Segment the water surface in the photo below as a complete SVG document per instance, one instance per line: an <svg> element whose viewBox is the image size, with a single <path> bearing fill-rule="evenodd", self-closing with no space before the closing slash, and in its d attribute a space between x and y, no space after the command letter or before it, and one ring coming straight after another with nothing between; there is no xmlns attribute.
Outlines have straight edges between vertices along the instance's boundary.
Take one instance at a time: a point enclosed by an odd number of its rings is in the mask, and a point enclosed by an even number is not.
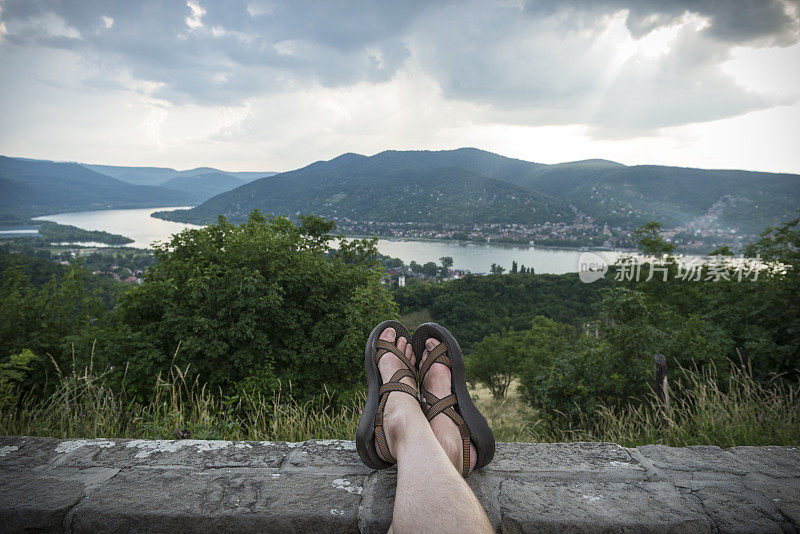
<svg viewBox="0 0 800 534"><path fill-rule="evenodd" d="M420 264L432 261L438 264L441 257L448 256L453 258L455 268L467 269L476 273L488 272L493 262L509 270L514 260L520 265L534 268L535 272L559 274L578 271L578 258L581 252L573 249L562 249L447 241L425 240L379 239L378 250L383 254L401 259L407 264L413 260ZM149 216L154 212L181 209L186 207L119 209L56 214L38 217L37 220L48 220L89 230L100 230L129 237L135 241L125 246L148 248L155 242L168 240L171 235L187 228L200 228L196 225L167 221ZM615 258L618 253L606 252L606 256Z"/></svg>
<svg viewBox="0 0 800 534"><path fill-rule="evenodd" d="M191 224L174 222L156 218L149 216L154 212L188 208L182 207L102 210L55 214L39 217L35 220L47 220L62 224L75 226L87 230L98 230L120 235L131 238L135 242L124 245L136 248L150 248L154 242L168 240L172 234L179 232L186 228L199 228L200 226Z"/></svg>

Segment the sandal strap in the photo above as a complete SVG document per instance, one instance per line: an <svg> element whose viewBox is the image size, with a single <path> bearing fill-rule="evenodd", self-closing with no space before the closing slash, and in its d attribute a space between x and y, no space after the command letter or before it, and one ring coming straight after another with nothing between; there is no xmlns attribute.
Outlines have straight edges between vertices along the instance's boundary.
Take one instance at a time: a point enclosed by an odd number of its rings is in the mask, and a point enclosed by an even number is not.
<svg viewBox="0 0 800 534"><path fill-rule="evenodd" d="M408 394L418 400L418 392L414 387L399 381L403 378L410 378L416 381L416 376L414 372L409 369L398 369L392 376L390 380L383 384L379 389L379 395L380 399L375 416L374 426L375 428L375 439L377 447L381 454L389 463L393 464L397 462L389 449L388 443L383 426L383 419L384 409L390 393L397 391L403 392Z"/></svg>
<svg viewBox="0 0 800 534"><path fill-rule="evenodd" d="M434 348L434 349L430 351L419 371L419 382L422 383L430 368L435 363L441 363L445 365L449 368L452 368L452 361L450 357L446 355L447 347L445 343L441 343Z"/></svg>
<svg viewBox="0 0 800 534"><path fill-rule="evenodd" d="M415 367L411 361L406 356L394 343L379 338L375 343L376 351L374 358L376 366L383 355L390 351L401 360L408 369L414 369ZM380 352L376 349L384 349L386 352Z"/></svg>
<svg viewBox="0 0 800 534"><path fill-rule="evenodd" d="M379 387L379 396L389 395L387 394L394 391L401 391L409 394L418 399L418 394L416 388L400 381L401 379L406 377L416 379L415 375L409 369L400 369L394 373L391 379Z"/></svg>
<svg viewBox="0 0 800 534"><path fill-rule="evenodd" d="M429 422L438 415L443 414L452 420L458 428L461 436L462 446L462 466L461 473L462 477L466 478L470 471L470 444L471 434L465 421L457 409L457 400L454 393L440 399L429 391L422 389L421 394L426 403L421 406Z"/></svg>
<svg viewBox="0 0 800 534"><path fill-rule="evenodd" d="M457 403L455 395L451 394L443 398L439 399L427 392L423 392L423 396L426 401L426 405L422 408L429 422L435 417ZM432 398L428 398L429 395Z"/></svg>

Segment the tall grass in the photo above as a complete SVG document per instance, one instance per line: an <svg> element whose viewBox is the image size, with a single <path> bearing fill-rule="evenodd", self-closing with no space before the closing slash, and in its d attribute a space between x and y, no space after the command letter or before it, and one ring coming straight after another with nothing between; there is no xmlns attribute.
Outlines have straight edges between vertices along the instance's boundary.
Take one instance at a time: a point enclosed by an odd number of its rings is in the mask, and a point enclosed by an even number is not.
<svg viewBox="0 0 800 534"><path fill-rule="evenodd" d="M630 404L618 408L600 407L595 424L589 424L584 421L583 428L558 432L552 437L592 441L611 441L627 446L658 443L672 446L713 445L724 447L747 445L800 445L800 380L777 377L767 386L754 380L751 367L731 364L728 378L721 383L716 367L712 366L702 369L680 369L669 408L663 406L655 394L650 394L645 403L638 405Z"/></svg>
<svg viewBox="0 0 800 534"><path fill-rule="evenodd" d="M0 434L70 438L83 437L172 439L177 435L199 439L298 441L315 438L353 439L365 397L361 394L346 402L334 402L334 393L325 389L314 399L301 403L291 397L291 385L268 397L257 392L239 397L228 397L208 390L198 377L190 378L189 369L172 368L167 376L156 378L152 398L145 404L127 399L124 390L113 391L105 374L95 376L91 367L64 375L57 367L57 382L49 395L31 390L18 396L16 402L0 406ZM626 446L659 443L675 446L703 444L725 447L740 445L800 445L800 380L782 378L766 386L755 381L749 366L742 369L732 365L728 378L721 383L716 369L681 369L673 384L672 406L665 408L653 394L645 402L616 407L600 406L592 418L585 416L576 428L554 428L540 424L536 411L524 404L516 391L498 402L480 388L472 391L478 406L487 417L499 441L561 442L566 441L610 441Z"/></svg>
<svg viewBox="0 0 800 534"><path fill-rule="evenodd" d="M58 375L54 390L44 397L35 390L21 394L17 403L0 407L0 434L9 435L48 436L63 438L87 437L173 439L177 436L206 439L284 441L301 441L313 438L336 439L353 439L365 396L360 394L348 402L333 403L333 393L325 389L314 399L301 403L291 398L291 385L285 394L282 388L269 397L256 393L239 397L228 397L210 392L197 377L190 379L188 369L173 367L167 377L156 377L152 399L143 404L126 399L124 391L112 391L105 374L93 375L91 367L63 375L57 367Z"/></svg>

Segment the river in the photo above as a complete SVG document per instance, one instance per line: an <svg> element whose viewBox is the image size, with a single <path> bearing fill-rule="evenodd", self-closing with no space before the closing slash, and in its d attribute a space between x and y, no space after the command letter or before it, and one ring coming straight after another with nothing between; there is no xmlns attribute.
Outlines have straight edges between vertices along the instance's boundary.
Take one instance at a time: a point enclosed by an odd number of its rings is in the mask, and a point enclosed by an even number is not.
<svg viewBox="0 0 800 534"><path fill-rule="evenodd" d="M463 242L426 240L379 239L378 248L380 253L401 259L408 264L413 260L421 264L431 261L439 264L439 258L449 256L453 258L455 269L467 269L476 273L488 272L493 262L509 270L513 261L534 269L538 273L560 274L578 271L578 258L581 252L577 250L505 245L479 244ZM138 248L149 248L153 242L168 240L171 235L187 228L197 228L197 225L173 222L151 217L152 212L179 209L184 207L165 208L119 209L55 214L36 218L74 226L88 230L100 230L129 237L135 241L127 246ZM604 251L603 255L613 259L617 257L617 253Z"/></svg>

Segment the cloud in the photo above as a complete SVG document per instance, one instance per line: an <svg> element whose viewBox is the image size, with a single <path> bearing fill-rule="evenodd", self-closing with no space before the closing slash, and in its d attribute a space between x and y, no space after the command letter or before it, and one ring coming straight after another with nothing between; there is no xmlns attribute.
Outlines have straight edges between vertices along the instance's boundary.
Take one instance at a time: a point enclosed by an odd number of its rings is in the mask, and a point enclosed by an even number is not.
<svg viewBox="0 0 800 534"><path fill-rule="evenodd" d="M491 132L515 147L525 145L512 139L592 139L613 144L619 139L655 139L695 123L720 124L732 118L794 104L800 96L796 76L789 76L800 39L800 0L539 0L400 2L362 0L345 2L269 0L104 1L101 12L95 2L0 0L0 59L8 76L2 83L3 115L14 118L16 136L41 117L42 98L46 98L56 133L89 120L104 121L98 145L128 124L138 137L121 142L140 155L151 149L188 155L197 144L244 158L253 147L291 165L349 150L367 152L389 146L423 148L426 143L450 146L458 139L489 141ZM10 126L4 126L6 142L12 138ZM105 111L95 115L91 101Z"/></svg>
<svg viewBox="0 0 800 534"><path fill-rule="evenodd" d="M764 3L764 13L770 25L763 22L748 26L722 9L713 12L702 2L568 2L497 6L475 1L468 10L454 4L426 19L412 38L414 50L429 72L434 72L448 98L489 104L496 110L495 119L517 124L588 124L597 128L596 135L625 135L650 131L667 126L724 118L769 106L771 102L743 87L722 68L735 44L797 43L798 20L785 13L781 20L776 20L774 3Z"/></svg>
<svg viewBox="0 0 800 534"><path fill-rule="evenodd" d="M189 8L191 12L190 15L186 17L185 21L187 26L192 29L197 29L203 26L202 19L206 12L197 2L188 1L186 4Z"/></svg>
<svg viewBox="0 0 800 534"><path fill-rule="evenodd" d="M303 84L318 82L333 88L365 80L380 82L392 78L409 54L403 42L406 27L424 10L422 2L378 3L367 1L344 4L325 2L277 3L270 8L238 1L213 3L194 0L183 4L150 0L105 2L103 6L107 20L113 20L114 32L97 32L98 17L93 4L66 2L31 3L26 0L9 0L3 4L2 21L7 26L8 40L17 46L78 49L86 60L109 70L116 66L130 70L136 77L165 83L161 97L174 102L190 101L214 104L235 104L246 98L270 92L286 91ZM73 28L76 32L40 31L41 19L63 22L64 28ZM78 42L56 42L53 36L81 37ZM218 75L219 71L230 73L223 81ZM293 54L285 53L290 46Z"/></svg>

